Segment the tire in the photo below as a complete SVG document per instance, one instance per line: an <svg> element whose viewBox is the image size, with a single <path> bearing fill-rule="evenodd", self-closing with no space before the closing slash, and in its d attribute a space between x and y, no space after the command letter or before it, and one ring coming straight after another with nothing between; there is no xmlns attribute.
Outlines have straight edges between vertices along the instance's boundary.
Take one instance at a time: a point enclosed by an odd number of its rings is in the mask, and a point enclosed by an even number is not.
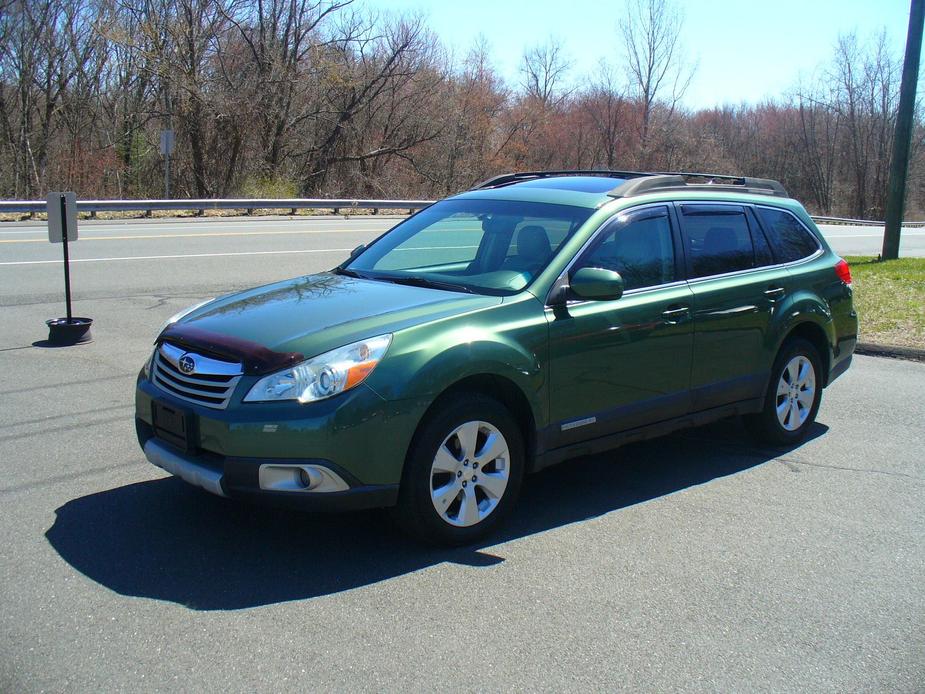
<svg viewBox="0 0 925 694"><path fill-rule="evenodd" d="M455 546L473 543L493 531L509 514L519 494L525 467L525 454L521 431L508 410L495 400L479 394L465 394L444 400L423 421L414 438L405 464L396 512L399 523L408 533L428 543Z"/></svg>
<svg viewBox="0 0 925 694"><path fill-rule="evenodd" d="M801 338L794 338L784 343L771 370L771 376L761 412L745 417L745 423L752 436L761 442L779 446L792 446L803 441L814 422L821 402L822 384L821 360L815 347L809 342ZM811 371L805 371L807 364Z"/></svg>

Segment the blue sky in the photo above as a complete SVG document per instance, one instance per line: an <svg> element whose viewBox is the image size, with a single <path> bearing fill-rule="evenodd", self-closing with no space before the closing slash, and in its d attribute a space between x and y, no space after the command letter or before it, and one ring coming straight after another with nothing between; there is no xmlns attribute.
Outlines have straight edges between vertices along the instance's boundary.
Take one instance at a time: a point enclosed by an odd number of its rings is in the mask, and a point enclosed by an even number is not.
<svg viewBox="0 0 925 694"><path fill-rule="evenodd" d="M830 59L837 35L854 31L864 39L885 30L897 57L903 53L909 10L909 0L737 0L676 0L685 15L683 40L688 58L699 62L698 70L685 99L686 106L698 108L727 103L753 102L782 94L802 76L810 77L820 64ZM622 65L618 21L626 12L626 0L459 0L358 0L371 8L394 12L422 12L443 43L463 56L481 34L490 44L498 71L512 83L519 79L518 67L525 47L545 42L551 35L560 39L573 66L572 79L593 72L602 57Z"/></svg>

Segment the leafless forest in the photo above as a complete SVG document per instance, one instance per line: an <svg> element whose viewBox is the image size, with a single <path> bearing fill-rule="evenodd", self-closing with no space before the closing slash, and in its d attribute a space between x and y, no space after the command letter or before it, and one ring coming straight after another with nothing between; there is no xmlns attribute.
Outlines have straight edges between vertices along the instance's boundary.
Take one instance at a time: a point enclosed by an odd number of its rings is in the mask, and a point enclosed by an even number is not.
<svg viewBox="0 0 925 694"><path fill-rule="evenodd" d="M562 45L553 40L525 48L519 82L508 83L493 65L490 46L476 45L465 55L451 55L419 16L377 16L351 0L0 0L0 197L34 200L50 189L75 189L81 197L162 197L164 161L157 148L161 129L173 128L178 136L171 181L174 197L299 196L430 197L456 192L495 173L512 170L575 168L714 171L778 178L815 213L882 219L901 69L901 48L876 35L843 35L825 65L806 67L815 77L764 103L690 111L680 100L696 69L695 46L680 45L681 16L670 0L634 0L614 32L614 54L605 56L595 74L575 75ZM919 119L914 139L906 217L922 218L925 207L925 163L921 145L925 132ZM774 56L729 56L729 60L774 60Z"/></svg>

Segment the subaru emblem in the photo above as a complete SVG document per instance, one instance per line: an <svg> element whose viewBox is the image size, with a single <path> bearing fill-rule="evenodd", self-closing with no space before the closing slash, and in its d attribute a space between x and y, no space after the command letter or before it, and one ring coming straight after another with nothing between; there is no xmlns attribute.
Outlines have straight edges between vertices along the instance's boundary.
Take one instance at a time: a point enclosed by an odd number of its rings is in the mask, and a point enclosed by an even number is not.
<svg viewBox="0 0 925 694"><path fill-rule="evenodd" d="M194 373L196 364L194 359L190 354L185 354L178 360L178 365L181 372L188 375Z"/></svg>

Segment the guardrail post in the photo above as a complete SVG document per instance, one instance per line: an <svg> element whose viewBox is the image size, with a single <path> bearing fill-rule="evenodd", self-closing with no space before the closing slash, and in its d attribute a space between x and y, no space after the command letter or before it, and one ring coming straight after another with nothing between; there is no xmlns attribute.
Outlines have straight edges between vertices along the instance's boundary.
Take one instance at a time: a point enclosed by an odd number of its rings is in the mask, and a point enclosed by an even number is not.
<svg viewBox="0 0 925 694"><path fill-rule="evenodd" d="M150 209L148 209L144 211L144 217L146 218L150 218L152 215L152 210Z"/></svg>
<svg viewBox="0 0 925 694"><path fill-rule="evenodd" d="M340 211L339 208L335 208L337 207L333 208L333 215L338 215Z"/></svg>
<svg viewBox="0 0 925 694"><path fill-rule="evenodd" d="M204 215L205 210L203 208L199 208L197 211L195 216L199 217L203 217Z"/></svg>
<svg viewBox="0 0 925 694"><path fill-rule="evenodd" d="M297 208L293 207L294 208L290 208L290 216L293 216L297 214Z"/></svg>
<svg viewBox="0 0 925 694"><path fill-rule="evenodd" d="M245 214L248 216L252 216L254 211L252 207L247 207L245 210Z"/></svg>
<svg viewBox="0 0 925 694"><path fill-rule="evenodd" d="M379 208L373 208L373 215L378 215L379 213Z"/></svg>
<svg viewBox="0 0 925 694"><path fill-rule="evenodd" d="M89 213L89 219L96 219L97 217L97 211L95 210L91 210Z"/></svg>

